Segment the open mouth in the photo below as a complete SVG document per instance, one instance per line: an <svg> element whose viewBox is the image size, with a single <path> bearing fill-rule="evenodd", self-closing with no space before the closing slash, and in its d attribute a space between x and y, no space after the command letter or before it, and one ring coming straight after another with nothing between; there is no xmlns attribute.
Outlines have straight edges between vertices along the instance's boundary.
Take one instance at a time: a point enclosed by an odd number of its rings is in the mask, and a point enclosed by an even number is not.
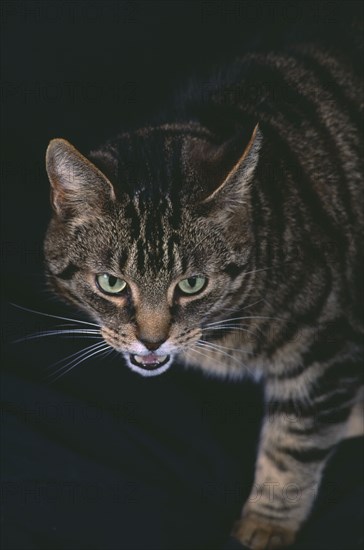
<svg viewBox="0 0 364 550"><path fill-rule="evenodd" d="M128 354L128 362L130 367L133 371L137 372L143 376L156 376L163 373L170 367L171 363L171 356L167 355L159 356L153 353L141 356L141 355Z"/></svg>
<svg viewBox="0 0 364 550"><path fill-rule="evenodd" d="M152 353L147 355L142 356L138 355L130 355L130 359L133 364L140 367L150 371L150 370L154 370L164 365L169 361L170 357L169 355L158 356Z"/></svg>

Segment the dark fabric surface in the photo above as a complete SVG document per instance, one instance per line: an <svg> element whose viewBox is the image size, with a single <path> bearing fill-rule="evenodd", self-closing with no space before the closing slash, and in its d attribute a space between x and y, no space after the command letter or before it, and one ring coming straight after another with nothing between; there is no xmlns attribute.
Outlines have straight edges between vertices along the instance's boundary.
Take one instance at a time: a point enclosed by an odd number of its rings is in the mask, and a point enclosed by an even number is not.
<svg viewBox="0 0 364 550"><path fill-rule="evenodd" d="M3 430L4 548L172 548L221 547L242 499L247 494L251 480L255 443L259 422L259 406L256 401L257 391L249 384L245 387L221 387L217 381L205 381L199 374L174 372L149 383L121 368L118 360L101 365L96 361L87 366L87 372L76 372L60 387L49 387L9 375L3 379L2 389L5 395L5 412ZM250 415L243 437L234 437L245 409Z"/></svg>
<svg viewBox="0 0 364 550"><path fill-rule="evenodd" d="M3 550L80 549L98 550L125 549L203 549L237 550L242 547L229 536L231 526L249 492L254 464L254 456L261 415L260 389L249 382L234 384L209 380L194 372L184 372L178 367L157 380L144 380L122 368L118 360L101 363L96 360L70 375L66 383L49 385L10 374L3 376L4 409L2 435L2 466ZM363 542L362 518L363 514L363 445L360 438L343 443L330 464L314 511L295 547L299 549L359 550Z"/></svg>

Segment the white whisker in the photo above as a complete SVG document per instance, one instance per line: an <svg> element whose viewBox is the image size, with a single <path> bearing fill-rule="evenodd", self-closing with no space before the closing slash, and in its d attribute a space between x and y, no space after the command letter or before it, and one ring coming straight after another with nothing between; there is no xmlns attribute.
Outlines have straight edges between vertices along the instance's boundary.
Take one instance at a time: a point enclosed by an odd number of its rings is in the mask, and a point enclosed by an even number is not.
<svg viewBox="0 0 364 550"><path fill-rule="evenodd" d="M244 310L250 308L263 301L265 300L262 298L258 300L245 306L240 309Z"/></svg>
<svg viewBox="0 0 364 550"><path fill-rule="evenodd" d="M254 337L258 337L256 333L243 327L244 326L236 325L222 325L224 326L220 326L205 328L202 330L207 331L225 331L223 330L230 331L238 331L250 334L254 336Z"/></svg>
<svg viewBox="0 0 364 550"><path fill-rule="evenodd" d="M246 316L242 317L230 318L218 321L205 325L206 328L214 325L227 323L232 321L247 320L263 319L266 320L277 320L282 321L282 319L276 317L262 316Z"/></svg>
<svg viewBox="0 0 364 550"><path fill-rule="evenodd" d="M101 346L105 342L97 342L72 354L64 358L63 358L45 368L50 369L74 357L76 358L75 360L87 353L93 349L96 349Z"/></svg>
<svg viewBox="0 0 364 550"><path fill-rule="evenodd" d="M77 319L70 318L61 316L53 315L45 313L35 310L27 308L24 307L13 303L11 303L12 306L25 311L28 312L52 318L75 322L96 327L99 327L99 325L95 323L88 322Z"/></svg>
<svg viewBox="0 0 364 550"><path fill-rule="evenodd" d="M86 335L85 337L92 338L96 338L100 337L101 339L101 334L99 330L75 329L71 330L56 330L46 331L39 333L31 334L25 337L17 339L12 343L17 343L29 340L38 339L43 337L56 336L65 336L63 335L70 336L75 335L79 337Z"/></svg>
<svg viewBox="0 0 364 550"><path fill-rule="evenodd" d="M47 377L48 380L53 377L56 376L53 380L54 383L61 376L62 376L91 357L103 351L108 350L110 346L106 342L102 342L88 347L86 350L83 350L83 353L74 359L69 363L60 367L57 371L50 374Z"/></svg>
<svg viewBox="0 0 364 550"><path fill-rule="evenodd" d="M264 301L264 299L262 298L246 305L241 305L237 307L238 306L225 307L221 309L221 313L227 311L232 311L236 313L238 313L247 309L249 309L254 306Z"/></svg>
<svg viewBox="0 0 364 550"><path fill-rule="evenodd" d="M254 274L255 273L260 272L267 271L273 268L273 266L270 267L262 268L242 273L242 275Z"/></svg>
<svg viewBox="0 0 364 550"><path fill-rule="evenodd" d="M109 345L103 342L103 346L95 350L91 353L86 354L86 356L81 358L77 358L76 362L72 361L71 363L64 366L59 369L54 373L50 374L47 378L49 379L55 376L51 382L54 382L74 368L78 365L89 359L94 356L104 351L108 350Z"/></svg>
<svg viewBox="0 0 364 550"><path fill-rule="evenodd" d="M228 357L232 360L239 364L239 366L241 366L241 362L230 354L225 351L221 350L218 350L205 344L208 344L199 340L196 344L196 346L204 348L213 350L214 351L219 351L219 353Z"/></svg>
<svg viewBox="0 0 364 550"><path fill-rule="evenodd" d="M212 349L221 350L219 349L225 350L252 355L253 355L253 352L237 348L232 348L220 345L220 344L213 343L202 340L198 341L206 345L206 347L211 347Z"/></svg>
<svg viewBox="0 0 364 550"><path fill-rule="evenodd" d="M209 355L205 354L201 351L197 349L196 348L196 344L192 346L191 347L187 352L189 352L194 351L194 352L199 354L203 356L208 359L212 359L211 358Z"/></svg>
<svg viewBox="0 0 364 550"><path fill-rule="evenodd" d="M251 372L247 365L243 363L237 358L223 350L219 349L215 349L214 347L210 347L210 345L205 345L207 344L211 344L199 340L196 344L196 346L209 349L209 347L212 351L216 351L226 356L230 359L236 363L237 363L240 368L243 367L250 373Z"/></svg>

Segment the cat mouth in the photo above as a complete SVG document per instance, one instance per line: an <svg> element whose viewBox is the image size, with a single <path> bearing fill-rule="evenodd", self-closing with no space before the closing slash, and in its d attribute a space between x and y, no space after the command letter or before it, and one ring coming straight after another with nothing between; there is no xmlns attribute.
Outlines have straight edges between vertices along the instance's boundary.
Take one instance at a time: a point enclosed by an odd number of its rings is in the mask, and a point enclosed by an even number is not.
<svg viewBox="0 0 364 550"><path fill-rule="evenodd" d="M163 373L170 367L171 363L171 356L167 355L159 356L153 353L145 355L141 356L142 355L128 354L128 362L131 369L136 372L144 376L156 376Z"/></svg>
<svg viewBox="0 0 364 550"><path fill-rule="evenodd" d="M142 356L138 355L130 355L131 362L135 365L144 368L148 370L153 370L160 367L164 365L169 361L170 357L169 355L158 356L152 353L147 355Z"/></svg>

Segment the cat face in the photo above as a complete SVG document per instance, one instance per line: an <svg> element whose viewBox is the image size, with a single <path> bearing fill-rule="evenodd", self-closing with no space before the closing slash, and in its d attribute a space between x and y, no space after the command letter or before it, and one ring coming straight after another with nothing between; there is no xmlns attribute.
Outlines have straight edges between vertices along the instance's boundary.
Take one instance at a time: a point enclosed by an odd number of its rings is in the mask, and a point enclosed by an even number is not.
<svg viewBox="0 0 364 550"><path fill-rule="evenodd" d="M104 167L103 172L64 140L52 140L47 152L47 169L51 185L54 214L45 239L45 252L49 280L56 292L83 309L96 320L107 343L123 354L129 367L143 376L155 376L167 370L177 354L188 353L200 339L205 338L205 325L214 321L231 305L234 294L240 283L239 275L247 264L251 250L248 210L245 199L256 162L260 139L259 132L256 128L243 156L234 165L224 180L217 169L213 171L206 159L206 155L221 164L222 149L208 143L205 137L192 140L190 136L171 138L170 133L141 135L122 139L115 145L92 155L95 162ZM152 149L164 152L163 163L153 164ZM212 176L204 186L204 178L210 173L218 174L220 181L212 183Z"/></svg>

